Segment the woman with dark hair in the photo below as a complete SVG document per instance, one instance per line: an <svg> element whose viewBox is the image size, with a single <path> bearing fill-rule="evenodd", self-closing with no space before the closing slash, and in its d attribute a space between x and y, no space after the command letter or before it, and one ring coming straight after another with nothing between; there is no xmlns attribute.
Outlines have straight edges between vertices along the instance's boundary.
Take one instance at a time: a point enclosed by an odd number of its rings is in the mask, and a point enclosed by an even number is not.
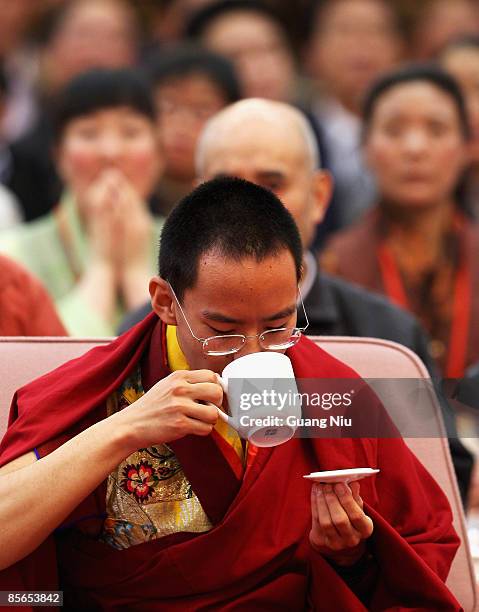
<svg viewBox="0 0 479 612"><path fill-rule="evenodd" d="M58 310L69 332L74 335L111 335L119 318L124 312L144 303L148 278L155 272L156 252L160 223L151 216L146 202L158 179L160 165L157 148L153 105L147 85L135 71L99 69L80 75L71 81L57 99L55 110L55 142L57 166L66 188L59 204L51 214L18 229L6 233L0 237L0 249L21 262L41 279L56 301Z"/></svg>
<svg viewBox="0 0 479 612"><path fill-rule="evenodd" d="M367 161L375 176L380 197L378 205L353 227L339 233L330 240L322 257L323 268L384 295L419 316L431 336L430 349L446 377L461 377L466 366L479 359L479 228L461 211L456 196L457 187L468 161L469 125L464 101L458 85L448 74L432 65L412 65L384 75L370 90L364 104L364 124L363 143Z"/></svg>
<svg viewBox="0 0 479 612"><path fill-rule="evenodd" d="M470 157L470 163L461 193L464 204L467 209L475 218L479 218L479 34L459 38L448 44L439 55L438 60L442 67L457 80L462 89L468 112L471 128L471 137L469 149Z"/></svg>

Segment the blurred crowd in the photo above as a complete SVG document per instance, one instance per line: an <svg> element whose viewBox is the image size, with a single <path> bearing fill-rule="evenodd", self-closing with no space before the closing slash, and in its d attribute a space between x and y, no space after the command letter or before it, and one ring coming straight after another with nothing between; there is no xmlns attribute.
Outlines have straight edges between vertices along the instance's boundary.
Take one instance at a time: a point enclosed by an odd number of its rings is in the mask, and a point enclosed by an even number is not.
<svg viewBox="0 0 479 612"><path fill-rule="evenodd" d="M202 166L196 147L204 128L220 110L244 98L262 98L291 105L302 112L313 144L315 166L326 170L332 192L323 198L321 213L295 217L303 235L308 271L316 268L372 291L415 315L426 332L428 356L444 377L466 380L457 392L457 400L479 408L479 191L479 6L475 0L268 0L145 0L17 0L3 3L0 13L0 328L0 335L115 335L148 300L148 280L156 271L158 238L164 218L198 181L210 175ZM276 192L286 205L294 201L277 172L254 179ZM247 115L223 139L234 141L247 127ZM224 147L217 147L217 159L224 159Z"/></svg>

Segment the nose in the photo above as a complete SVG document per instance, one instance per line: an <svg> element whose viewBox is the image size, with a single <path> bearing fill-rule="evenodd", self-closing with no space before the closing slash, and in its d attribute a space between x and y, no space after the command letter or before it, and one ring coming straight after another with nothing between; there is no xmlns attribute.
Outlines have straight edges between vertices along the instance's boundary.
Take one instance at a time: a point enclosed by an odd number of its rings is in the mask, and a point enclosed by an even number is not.
<svg viewBox="0 0 479 612"><path fill-rule="evenodd" d="M247 336L246 341L244 345L241 350L234 354L234 360L244 356L255 353L264 351L260 344L258 336Z"/></svg>
<svg viewBox="0 0 479 612"><path fill-rule="evenodd" d="M113 135L105 135L99 144L98 150L102 156L109 159L113 158L117 158L120 154L121 150L121 144L120 140L117 136Z"/></svg>
<svg viewBox="0 0 479 612"><path fill-rule="evenodd" d="M404 135L403 142L403 146L405 150L409 153L414 154L422 153L423 151L427 150L428 144L426 135L422 131L418 130L410 130Z"/></svg>

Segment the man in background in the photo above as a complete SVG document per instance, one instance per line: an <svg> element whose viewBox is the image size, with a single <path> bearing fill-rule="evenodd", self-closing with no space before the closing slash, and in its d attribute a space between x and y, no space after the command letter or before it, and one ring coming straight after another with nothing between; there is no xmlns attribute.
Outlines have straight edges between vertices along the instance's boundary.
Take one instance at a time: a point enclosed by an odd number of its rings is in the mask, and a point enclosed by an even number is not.
<svg viewBox="0 0 479 612"><path fill-rule="evenodd" d="M147 71L150 79L156 111L159 144L164 162L164 171L157 188L152 204L154 213L166 216L180 199L189 193L194 185L195 175L195 151L198 138L207 120L227 105L241 99L240 85L232 63L224 57L201 47L193 45L178 45L171 49L162 50L147 60Z"/></svg>

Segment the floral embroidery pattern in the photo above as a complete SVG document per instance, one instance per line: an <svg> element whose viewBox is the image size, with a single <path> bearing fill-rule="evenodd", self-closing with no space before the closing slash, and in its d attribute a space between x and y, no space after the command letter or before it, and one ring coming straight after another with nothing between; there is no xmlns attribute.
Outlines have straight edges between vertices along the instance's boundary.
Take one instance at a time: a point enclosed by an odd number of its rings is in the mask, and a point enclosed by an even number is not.
<svg viewBox="0 0 479 612"><path fill-rule="evenodd" d="M123 477L120 482L121 487L128 493L134 496L135 499L141 503L145 502L153 494L155 486L160 479L157 474L155 468L147 461L142 461L137 464L128 464L123 468L122 473Z"/></svg>
<svg viewBox="0 0 479 612"><path fill-rule="evenodd" d="M123 460L108 477L106 498L107 514L99 539L114 548L123 549L181 531L189 531L197 533L208 531L212 526L184 473L180 463L173 451L167 444L161 443L145 448L139 449ZM141 381L141 371L139 365L107 401L108 415L116 413L137 401L144 393Z"/></svg>
<svg viewBox="0 0 479 612"><path fill-rule="evenodd" d="M176 474L180 472L182 468L172 450L165 445L162 445L162 449L154 446L147 448L142 448L137 452L145 453L157 461L154 462L159 464L156 468L156 473L160 480L166 480L171 478Z"/></svg>

